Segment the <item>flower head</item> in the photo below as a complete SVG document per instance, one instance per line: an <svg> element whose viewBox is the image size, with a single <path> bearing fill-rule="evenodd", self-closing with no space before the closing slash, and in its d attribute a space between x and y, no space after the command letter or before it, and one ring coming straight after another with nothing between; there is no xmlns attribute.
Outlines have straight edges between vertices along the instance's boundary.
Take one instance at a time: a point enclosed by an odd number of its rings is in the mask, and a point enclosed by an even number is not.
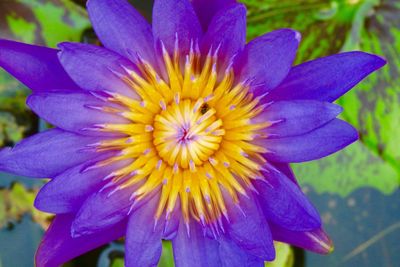
<svg viewBox="0 0 400 267"><path fill-rule="evenodd" d="M56 127L26 139L12 148L5 148L0 153L0 170L28 176L52 178L38 194L35 204L38 209L57 214L36 255L37 266L57 266L91 249L126 235L126 266L156 266L160 256L162 239L172 240L176 266L262 266L264 262L275 258L273 240L282 241L320 253L331 252L332 243L322 229L319 214L301 191L288 164L318 159L340 150L357 139L357 130L338 118L342 108L331 103L350 89L367 75L385 64L384 60L376 56L360 52L343 53L291 67L301 38L299 33L289 29L278 30L264 35L246 44L246 8L232 0L155 0L152 28L125 0L89 0L88 11L94 27L104 47L74 43L62 43L57 50L0 40L0 65L33 90L27 102L33 111Z"/></svg>

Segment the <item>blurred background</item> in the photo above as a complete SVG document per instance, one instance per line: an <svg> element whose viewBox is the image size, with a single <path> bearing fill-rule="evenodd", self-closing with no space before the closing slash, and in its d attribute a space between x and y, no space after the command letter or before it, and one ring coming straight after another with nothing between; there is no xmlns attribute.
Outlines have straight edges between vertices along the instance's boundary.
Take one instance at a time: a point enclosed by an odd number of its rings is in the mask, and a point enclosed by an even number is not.
<svg viewBox="0 0 400 267"><path fill-rule="evenodd" d="M343 151L334 155L315 162L292 166L305 191L321 213L327 230L335 244L335 251L329 256L320 256L278 243L278 257L275 262L265 264L271 267L320 267L348 266L383 267L400 266L400 72L400 0L241 0L248 6L248 40L278 28L294 28L302 33L302 40L297 59L297 63L342 51L361 50L384 56L388 61L388 65L365 81L339 100L339 104L345 108L341 117L356 126L362 139ZM91 43L98 43L84 8L86 0L0 0L0 38L4 38L53 47L60 41L77 41ZM44 182L36 180L0 173L0 267L32 267L35 251L46 228L51 220L51 216L33 209L33 200L38 189ZM46 129L47 125L26 108L25 99L29 90L0 69L0 146L12 145L24 137ZM98 249L70 262L67 266L102 267L123 267L123 240ZM151 21L151 0L131 0L133 4ZM160 266L165 267L173 266L172 247L165 242Z"/></svg>

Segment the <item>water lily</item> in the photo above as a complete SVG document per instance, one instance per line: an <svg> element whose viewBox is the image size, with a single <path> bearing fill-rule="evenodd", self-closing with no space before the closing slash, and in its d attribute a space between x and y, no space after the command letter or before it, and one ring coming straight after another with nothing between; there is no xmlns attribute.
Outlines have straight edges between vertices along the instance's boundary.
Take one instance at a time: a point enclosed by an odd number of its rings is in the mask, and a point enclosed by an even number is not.
<svg viewBox="0 0 400 267"><path fill-rule="evenodd" d="M315 160L333 153L358 140L357 130L337 117L343 110L333 102L365 77L386 63L381 57L361 52L347 52L292 66L300 40L300 33L290 29L275 30L246 43L246 7L233 0L155 0L152 26L124 0L89 0L87 6L93 26L104 47L77 43L61 43L58 50L4 40L0 40L0 65L33 91L26 102L33 112L56 127L25 139L12 148L4 148L0 153L0 170L24 176L51 179L39 192L34 205L39 209L56 215L36 254L37 267L58 266L88 251L125 236L125 266L156 266L160 258L163 239L172 241L176 266L261 266L275 257L274 239L319 253L329 253L332 249L332 243L322 228L320 216L301 190L288 163Z"/></svg>

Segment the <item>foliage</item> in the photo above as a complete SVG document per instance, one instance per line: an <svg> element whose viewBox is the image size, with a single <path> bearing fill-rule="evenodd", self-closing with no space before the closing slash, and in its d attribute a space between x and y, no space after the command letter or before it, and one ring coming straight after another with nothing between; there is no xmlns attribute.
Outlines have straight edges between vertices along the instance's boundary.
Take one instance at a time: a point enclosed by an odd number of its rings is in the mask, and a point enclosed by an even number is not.
<svg viewBox="0 0 400 267"><path fill-rule="evenodd" d="M304 1L278 0L269 1L257 0L243 0L249 7L249 39L278 28L294 28L302 33L302 39L297 59L298 63L347 50L361 50L384 56L388 59L388 65L378 72L372 75L338 101L344 108L343 118L356 126L360 134L360 141L343 151L318 161L293 166L301 184L310 184L318 193L329 192L346 196L358 188L365 187L373 187L386 194L390 194L398 188L400 180L400 152L397 147L400 141L400 83L399 78L400 56L398 52L400 48L400 22L399 18L400 8L398 1L394 0L385 0L381 1L371 0L308 0Z"/></svg>
<svg viewBox="0 0 400 267"><path fill-rule="evenodd" d="M0 189L0 229L10 223L14 223L20 220L24 214L28 213L32 215L33 219L45 229L48 227L49 221L51 217L50 215L42 212L37 211L33 206L34 199L37 193L37 190L33 190L29 191L22 185L16 182L10 189Z"/></svg>

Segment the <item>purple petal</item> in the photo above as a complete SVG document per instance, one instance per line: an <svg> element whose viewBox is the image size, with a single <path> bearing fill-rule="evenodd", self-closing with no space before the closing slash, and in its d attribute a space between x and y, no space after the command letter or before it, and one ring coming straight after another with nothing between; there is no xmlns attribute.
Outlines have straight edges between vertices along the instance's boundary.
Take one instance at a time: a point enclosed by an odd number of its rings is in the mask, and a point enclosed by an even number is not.
<svg viewBox="0 0 400 267"><path fill-rule="evenodd" d="M99 38L104 46L134 61L136 60L136 53L153 64L154 60L154 55L153 38L151 26L126 0L91 0L87 2L87 7L91 22Z"/></svg>
<svg viewBox="0 0 400 267"><path fill-rule="evenodd" d="M265 181L255 181L254 185L259 193L258 198L265 215L268 220L284 228L295 231L308 231L321 227L321 220L317 211L302 192L299 187L283 174L276 171L270 171L268 172L262 172L265 177Z"/></svg>
<svg viewBox="0 0 400 267"><path fill-rule="evenodd" d="M0 66L32 90L37 92L44 91L80 91L80 89L71 79L61 66L57 56L57 50L38 46L30 45L12 41L0 39Z"/></svg>
<svg viewBox="0 0 400 267"><path fill-rule="evenodd" d="M386 61L381 57L362 52L346 52L310 61L299 65L292 68L286 78L268 97L268 99L275 100L308 99L312 99L332 102L344 94L372 72L380 68L386 64Z"/></svg>
<svg viewBox="0 0 400 267"><path fill-rule="evenodd" d="M213 19L208 30L203 38L202 45L202 53L206 55L211 48L216 49L219 47L219 53L218 55L221 65L218 67L223 69L226 67L233 56L243 49L246 42L246 9L244 5L240 4L236 4L220 10Z"/></svg>
<svg viewBox="0 0 400 267"><path fill-rule="evenodd" d="M271 137L269 138L281 137L285 137L299 135L312 131L333 120L341 113L342 109L340 106L328 102L324 102L309 100L300 100L296 101L279 101L274 103L265 109L255 120L259 122L272 122L273 124L269 127L265 129L265 133Z"/></svg>
<svg viewBox="0 0 400 267"><path fill-rule="evenodd" d="M234 203L230 196L225 197L225 201L228 208L229 221L227 225L227 232L231 239L242 249L250 254L258 257L261 259L269 261L275 259L275 251L271 235L268 224L256 198L255 199L249 191L248 198L240 195L238 204Z"/></svg>
<svg viewBox="0 0 400 267"><path fill-rule="evenodd" d="M86 145L98 142L99 139L92 137L85 137L63 131L59 129L51 129L27 138L18 143L14 148L6 148L0 151L0 170L19 175L40 178L51 178L61 173L72 166L78 165L99 155L97 152L81 151Z"/></svg>
<svg viewBox="0 0 400 267"><path fill-rule="evenodd" d="M165 228L163 234L163 239L169 240L174 239L176 235L179 227L180 220L182 216L180 203L180 199L178 196L174 209L170 215L169 219L165 221Z"/></svg>
<svg viewBox="0 0 400 267"><path fill-rule="evenodd" d="M120 93L135 99L139 98L132 88L126 83L125 83L121 77L127 77L128 75L125 68L135 70L135 68L130 61L119 55L109 50L97 46L85 44L73 43L63 43L59 45L61 51L59 54L60 61L67 72L75 82L85 90L94 91L103 91Z"/></svg>
<svg viewBox="0 0 400 267"><path fill-rule="evenodd" d="M161 240L165 222L161 221L155 226L155 215L159 200L159 194L151 199L144 205L138 209L130 216L127 231L125 248L126 246L125 261L126 267L148 267L157 266L162 250L162 244Z"/></svg>
<svg viewBox="0 0 400 267"><path fill-rule="evenodd" d="M188 236L187 228L185 226L182 220L181 221L177 235L172 241L175 262L175 266L178 267L190 266L191 267L221 267L221 260L219 256L218 249L219 244L216 240L208 238L207 236L204 236L202 227L199 223L195 221L191 221L189 225L189 230L190 236Z"/></svg>
<svg viewBox="0 0 400 267"><path fill-rule="evenodd" d="M209 27L209 25L211 21L214 17L221 9L225 8L229 5L234 4L238 1L235 0L192 0L192 3L195 10L202 26L204 33Z"/></svg>
<svg viewBox="0 0 400 267"><path fill-rule="evenodd" d="M43 211L57 214L77 212L88 197L95 192L97 192L107 181L102 180L114 171L119 169L130 163L132 161L121 161L108 165L100 167L96 167L95 163L107 158L103 156L92 161L94 168L87 169L87 171L83 171L88 165L88 163L81 164L69 169L61 174L57 176L41 188L35 200L35 207Z"/></svg>
<svg viewBox="0 0 400 267"><path fill-rule="evenodd" d="M258 258L247 253L241 249L233 242L223 238L220 242L219 250L220 256L222 260L222 267L264 267L264 261Z"/></svg>
<svg viewBox="0 0 400 267"><path fill-rule="evenodd" d="M155 0L153 11L153 32L155 41L161 40L164 44L168 52L171 53L174 51L176 38L178 38L179 51L183 54L187 54L189 51L191 41L200 40L202 33L201 26L193 7L189 0Z"/></svg>
<svg viewBox="0 0 400 267"><path fill-rule="evenodd" d="M339 119L334 119L334 120L323 126L311 132L298 136L274 139L265 139L260 141L259 144L265 147L269 151L264 155L269 159L278 162L301 162L315 160L327 156L344 148L358 139L358 133L356 129L349 124Z"/></svg>
<svg viewBox="0 0 400 267"><path fill-rule="evenodd" d="M266 34L255 39L246 45L242 53L239 54L234 66L240 80L241 81L252 80L252 89L257 96L262 95L279 85L288 73L294 60L300 39L300 34L294 30L286 29L281 29Z"/></svg>
<svg viewBox="0 0 400 267"><path fill-rule="evenodd" d="M49 93L32 94L27 101L28 106L38 115L50 123L65 130L74 132L78 134L100 136L109 135L111 134L99 131L92 131L84 130L99 124L108 124L113 123L122 124L130 122L120 116L107 112L100 110L108 104L88 94L82 93L59 94Z"/></svg>
<svg viewBox="0 0 400 267"><path fill-rule="evenodd" d="M271 230L274 240L291 244L298 247L317 253L323 254L327 254L333 251L333 244L328 235L324 232L322 228L316 229L317 230L303 232L299 231L290 231L272 223L270 223Z"/></svg>
<svg viewBox="0 0 400 267"><path fill-rule="evenodd" d="M288 163L275 162L271 162L271 165L279 171L281 172L287 177L294 183L297 185L298 185L298 183L294 173L292 169Z"/></svg>
<svg viewBox="0 0 400 267"><path fill-rule="evenodd" d="M126 222L122 222L114 227L97 234L76 238L72 238L70 232L71 224L74 217L73 215L58 215L53 221L46 233L39 247L35 257L36 267L51 267L60 266L74 258L103 245L120 238L124 235L126 227Z"/></svg>
<svg viewBox="0 0 400 267"><path fill-rule="evenodd" d="M73 236L78 236L87 235L100 232L118 223L128 217L128 214L133 201L130 200L131 195L134 190L132 187L125 188L110 194L116 188L115 186L110 188L110 190L102 190L90 196L83 204L78 212L72 225L71 232Z"/></svg>

